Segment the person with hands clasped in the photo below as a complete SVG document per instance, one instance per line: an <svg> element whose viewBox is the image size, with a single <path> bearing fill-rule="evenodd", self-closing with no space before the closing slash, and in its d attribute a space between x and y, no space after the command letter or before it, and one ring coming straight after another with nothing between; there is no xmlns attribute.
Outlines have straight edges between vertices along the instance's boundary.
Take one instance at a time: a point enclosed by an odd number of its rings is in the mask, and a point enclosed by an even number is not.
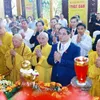
<svg viewBox="0 0 100 100"><path fill-rule="evenodd" d="M92 82L92 86L90 92L91 95L94 96L100 96L100 38L97 42L96 47L96 51L92 51L89 55L89 66L88 75L90 79L91 77Z"/></svg>
<svg viewBox="0 0 100 100"><path fill-rule="evenodd" d="M32 65L36 67L34 68L39 72L38 81L49 82L50 82L51 78L51 76L52 66L48 64L47 60L48 56L50 53L51 49L51 45L48 44L48 34L45 32L41 32L37 37L37 39L39 43L40 44L36 46L32 54Z"/></svg>
<svg viewBox="0 0 100 100"><path fill-rule="evenodd" d="M6 52L5 56L6 62L6 66L10 73L9 74L9 78L8 76L9 80L10 80L14 82L18 81L20 78L20 69L22 66L21 65L24 60L28 60L31 61L31 53L32 55L30 48L23 43L23 40L21 35L19 34L15 34L13 37L12 41L13 45L13 48L12 48Z"/></svg>
<svg viewBox="0 0 100 100"><path fill-rule="evenodd" d="M51 81L57 82L62 84L64 86L68 85L69 84L70 84L71 79L75 76L74 63L74 58L79 56L80 54L80 48L71 42L70 35L70 29L65 27L61 27L59 30L59 35L58 33L59 38L59 42L56 44L52 45L52 48L49 56L47 61L48 61L49 64L53 66L52 69Z"/></svg>

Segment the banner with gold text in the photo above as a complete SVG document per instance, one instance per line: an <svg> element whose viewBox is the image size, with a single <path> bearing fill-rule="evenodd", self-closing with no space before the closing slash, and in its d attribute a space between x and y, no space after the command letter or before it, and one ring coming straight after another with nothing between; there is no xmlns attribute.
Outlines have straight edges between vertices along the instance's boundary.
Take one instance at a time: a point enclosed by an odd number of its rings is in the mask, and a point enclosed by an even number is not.
<svg viewBox="0 0 100 100"><path fill-rule="evenodd" d="M82 21L87 27L88 13L88 0L68 0L68 9L69 13L68 11L69 17L69 23L71 18L72 17L76 15L79 15L81 20L82 20Z"/></svg>

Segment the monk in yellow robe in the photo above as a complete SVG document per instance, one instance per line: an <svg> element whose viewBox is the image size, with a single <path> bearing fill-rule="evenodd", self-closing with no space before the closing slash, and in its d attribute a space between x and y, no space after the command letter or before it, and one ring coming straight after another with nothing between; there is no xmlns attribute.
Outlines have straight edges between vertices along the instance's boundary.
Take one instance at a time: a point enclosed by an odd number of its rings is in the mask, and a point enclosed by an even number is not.
<svg viewBox="0 0 100 100"><path fill-rule="evenodd" d="M89 67L88 74L92 81L92 88L90 90L90 94L93 96L100 96L100 39L99 39L96 46L96 51L94 51L90 53L89 54Z"/></svg>
<svg viewBox="0 0 100 100"><path fill-rule="evenodd" d="M44 30L48 30L48 20L47 19L43 17L43 13L41 13L39 20L42 20L44 23Z"/></svg>
<svg viewBox="0 0 100 100"><path fill-rule="evenodd" d="M7 52L5 55L6 63L6 65L10 72L9 79L10 80L14 82L15 82L20 79L20 71L21 65L24 60L28 60L31 61L31 53L32 55L30 48L25 45L22 41L23 41L22 36L20 34L16 34L14 35L12 40L13 44L14 47L8 51Z"/></svg>
<svg viewBox="0 0 100 100"><path fill-rule="evenodd" d="M32 59L32 65L36 67L35 68L39 73L39 75L38 80L41 81L46 82L50 82L51 78L51 76L52 66L48 64L47 59L51 50L51 47L48 43L48 34L44 32L41 32L38 36L38 40L40 45L36 46L34 52L33 50Z"/></svg>
<svg viewBox="0 0 100 100"><path fill-rule="evenodd" d="M0 74L5 75L5 79L7 74L8 76L9 72L9 71L6 66L5 59L5 54L10 48L11 50L12 44L12 35L7 32L6 31L5 26L1 20L0 25Z"/></svg>

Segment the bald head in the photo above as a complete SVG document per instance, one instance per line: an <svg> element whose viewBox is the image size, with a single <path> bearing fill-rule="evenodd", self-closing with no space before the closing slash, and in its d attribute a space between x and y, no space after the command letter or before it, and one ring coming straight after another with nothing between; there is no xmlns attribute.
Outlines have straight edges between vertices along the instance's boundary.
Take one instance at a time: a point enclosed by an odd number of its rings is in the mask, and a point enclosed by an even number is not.
<svg viewBox="0 0 100 100"><path fill-rule="evenodd" d="M48 34L46 32L42 32L37 36L42 37L40 36L47 38L48 40Z"/></svg>
<svg viewBox="0 0 100 100"><path fill-rule="evenodd" d="M96 46L96 50L100 58L100 38L97 42Z"/></svg>
<svg viewBox="0 0 100 100"><path fill-rule="evenodd" d="M15 34L13 37L14 39L18 39L20 41L24 40L23 39L21 35L19 34Z"/></svg>
<svg viewBox="0 0 100 100"><path fill-rule="evenodd" d="M100 39L98 39L97 43L100 43Z"/></svg>
<svg viewBox="0 0 100 100"><path fill-rule="evenodd" d="M42 32L38 35L37 39L39 43L41 46L45 46L48 42L48 34L46 32Z"/></svg>
<svg viewBox="0 0 100 100"><path fill-rule="evenodd" d="M19 34L15 34L13 37L12 41L15 48L17 48L21 46L23 40L21 35Z"/></svg>

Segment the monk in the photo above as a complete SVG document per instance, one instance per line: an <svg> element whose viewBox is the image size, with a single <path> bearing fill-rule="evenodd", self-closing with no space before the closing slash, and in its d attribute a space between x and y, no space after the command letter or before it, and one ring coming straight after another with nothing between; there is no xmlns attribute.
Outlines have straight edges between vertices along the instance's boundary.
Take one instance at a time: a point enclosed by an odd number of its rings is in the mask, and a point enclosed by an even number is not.
<svg viewBox="0 0 100 100"><path fill-rule="evenodd" d="M50 82L51 78L51 76L52 66L48 64L47 59L51 50L51 45L48 44L48 34L46 32L42 32L38 35L38 39L37 37L39 44L39 45L35 47L35 50L33 51L32 58L32 65L36 67L34 68L39 72L39 76L38 80L41 81L46 82Z"/></svg>
<svg viewBox="0 0 100 100"><path fill-rule="evenodd" d="M5 75L5 79L6 77L9 72L9 71L6 66L5 59L5 54L10 48L11 50L12 44L12 35L7 32L5 28L5 26L3 22L4 21L0 21L0 74Z"/></svg>
<svg viewBox="0 0 100 100"><path fill-rule="evenodd" d="M100 38L97 42L96 47L96 51L91 52L89 55L89 70L88 73L89 71L88 75L90 79L91 77L92 82L92 86L90 90L90 94L93 96L100 96Z"/></svg>
<svg viewBox="0 0 100 100"><path fill-rule="evenodd" d="M13 48L6 52L8 53L5 54L6 64L6 65L10 72L9 76L9 80L13 81L14 82L15 82L20 79L20 72L19 74L21 66L21 65L24 60L29 60L30 62L31 58L31 52L30 48L25 45L22 41L23 41L22 36L19 34L15 34L13 37L12 41L13 43Z"/></svg>

